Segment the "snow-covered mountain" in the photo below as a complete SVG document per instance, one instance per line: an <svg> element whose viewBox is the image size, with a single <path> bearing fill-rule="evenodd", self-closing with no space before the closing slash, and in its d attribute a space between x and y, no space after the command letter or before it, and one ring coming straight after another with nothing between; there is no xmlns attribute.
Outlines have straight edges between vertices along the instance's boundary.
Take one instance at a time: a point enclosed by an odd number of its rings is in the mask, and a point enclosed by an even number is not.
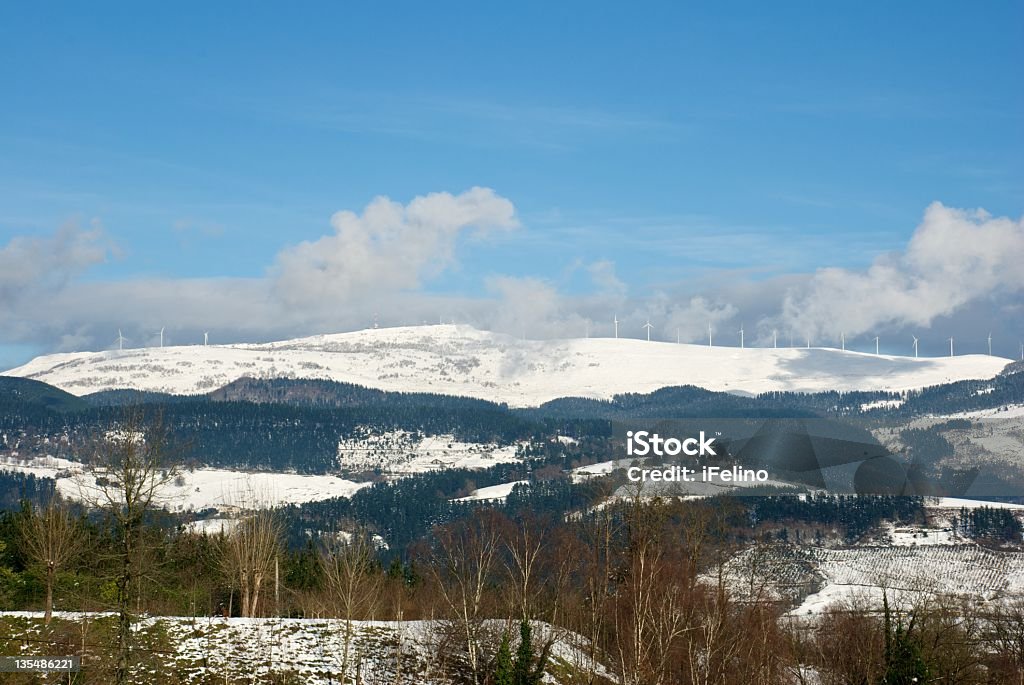
<svg viewBox="0 0 1024 685"><path fill-rule="evenodd" d="M662 387L689 384L713 390L746 393L773 391L878 390L899 391L967 379L985 379L996 375L1010 360L982 355L914 359L909 357L867 354L826 348L740 348L601 338L531 341L454 324L374 329L261 344L162 347L46 355L4 373L39 380L78 395L109 389L126 388L184 394L205 393L245 376L264 378L316 378L349 382L390 391L410 391L469 396L526 407L564 396L606 398L622 392L650 392Z"/></svg>

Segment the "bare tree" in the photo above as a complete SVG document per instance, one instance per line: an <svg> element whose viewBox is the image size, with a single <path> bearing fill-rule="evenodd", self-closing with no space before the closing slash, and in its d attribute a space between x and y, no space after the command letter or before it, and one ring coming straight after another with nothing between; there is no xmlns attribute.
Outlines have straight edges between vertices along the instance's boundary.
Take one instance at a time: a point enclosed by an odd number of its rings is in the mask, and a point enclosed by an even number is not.
<svg viewBox="0 0 1024 685"><path fill-rule="evenodd" d="M20 530L25 549L32 562L44 571L46 594L44 623L48 625L52 619L53 591L58 571L74 560L82 550L81 532L77 521L68 508L55 496L39 511L28 510L21 521Z"/></svg>
<svg viewBox="0 0 1024 685"><path fill-rule="evenodd" d="M689 629L691 606L686 568L675 535L668 535L668 510L666 504L656 498L648 502L634 500L626 511L626 546L620 572L622 577L615 601L616 643L620 670L624 683L647 683L655 685L672 681L672 668L682 639Z"/></svg>
<svg viewBox="0 0 1024 685"><path fill-rule="evenodd" d="M505 564L512 588L514 601L519 611L521 620L531 620L534 616L538 582L537 577L547 532L537 520L527 516L516 526L512 526L506 538L505 546L508 556Z"/></svg>
<svg viewBox="0 0 1024 685"><path fill-rule="evenodd" d="M239 522L232 532L223 538L222 557L222 568L233 584L237 582L241 604L241 616L246 617L258 616L261 590L271 578L281 547L282 527L275 512L268 508L251 514Z"/></svg>
<svg viewBox="0 0 1024 685"><path fill-rule="evenodd" d="M623 525L612 513L610 507L602 507L581 520L579 528L579 544L576 550L580 553L581 599L582 611L581 628L586 638L587 651L590 661L588 667L592 671L606 660L603 650L611 636L611 627L606 619L609 604L614 596L616 580L620 572L616 569L618 540Z"/></svg>
<svg viewBox="0 0 1024 685"><path fill-rule="evenodd" d="M383 575L377 566L372 542L368 533L359 530L321 553L321 562L324 580L330 602L344 622L344 628L341 672L343 680L347 675L351 661L351 645L354 634L353 621L365 615L372 614L380 597L383 583Z"/></svg>
<svg viewBox="0 0 1024 685"><path fill-rule="evenodd" d="M1019 599L997 605L989 618L990 628L989 644L993 647L994 657L1000 670L1006 674L1006 682L1015 682L1024 683L1024 599ZM1010 679L1016 677L1016 682Z"/></svg>
<svg viewBox="0 0 1024 685"><path fill-rule="evenodd" d="M177 465L170 447L169 436L160 414L147 419L141 407L133 407L126 410L123 418L96 440L91 460L93 483L81 482L83 497L91 504L106 511L112 522L117 545L118 571L115 579L118 620L117 639L116 681L119 685L127 682L131 653L131 595L141 573L139 561L142 550L143 525L146 514L160 503L164 489L177 476Z"/></svg>
<svg viewBox="0 0 1024 685"><path fill-rule="evenodd" d="M469 519L438 530L431 562L431 569L444 602L453 618L453 625L463 641L474 683L481 683L484 675L482 649L485 591L492 582L500 541L498 514L490 510L481 510Z"/></svg>

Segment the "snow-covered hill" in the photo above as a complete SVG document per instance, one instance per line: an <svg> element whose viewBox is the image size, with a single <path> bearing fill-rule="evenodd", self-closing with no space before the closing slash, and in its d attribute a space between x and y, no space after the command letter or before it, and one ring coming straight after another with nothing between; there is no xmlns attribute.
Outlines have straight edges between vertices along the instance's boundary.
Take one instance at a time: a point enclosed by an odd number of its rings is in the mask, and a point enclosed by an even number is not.
<svg viewBox="0 0 1024 685"><path fill-rule="evenodd" d="M40 357L5 374L40 380L78 395L109 389L128 388L184 394L205 393L245 376L264 378L317 378L349 382L390 391L411 391L470 396L526 407L564 396L607 398L619 392L650 392L662 387L689 384L713 390L746 393L773 391L874 390L898 391L961 380L991 378L1010 360L981 355L920 359L815 348L745 349L606 338L529 341L455 324L375 329L262 344L169 347L55 354Z"/></svg>
<svg viewBox="0 0 1024 685"><path fill-rule="evenodd" d="M987 600L1014 600L1024 596L1024 552L991 550L965 540L952 539L940 529L930 529L927 536L908 540L893 536L888 544L832 548L808 544L761 545L747 548L726 564L726 578L733 590L742 596L789 600L797 606L791 612L795 617L812 615L843 602L853 602L880 607L884 587L891 601L895 596L911 604L927 596L948 595Z"/></svg>
<svg viewBox="0 0 1024 685"><path fill-rule="evenodd" d="M305 503L338 497L349 497L362 488L370 486L371 482L357 482L332 475L314 475L255 471L251 472L213 468L183 469L177 478L161 487L154 502L172 512L198 511L212 507L223 510ZM55 457L33 458L20 458L0 454L0 470L32 474L38 477L55 479L58 492L67 499L85 502L102 501L102 494L97 488L95 474L85 464Z"/></svg>

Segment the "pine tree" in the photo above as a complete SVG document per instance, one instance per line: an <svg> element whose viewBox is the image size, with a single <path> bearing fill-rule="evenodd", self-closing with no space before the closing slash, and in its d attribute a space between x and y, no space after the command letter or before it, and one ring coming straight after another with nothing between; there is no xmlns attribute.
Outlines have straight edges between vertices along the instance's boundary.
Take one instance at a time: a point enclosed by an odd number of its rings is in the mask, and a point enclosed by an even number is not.
<svg viewBox="0 0 1024 685"><path fill-rule="evenodd" d="M517 652L514 667L514 685L534 685L538 682L532 670L533 658L533 651L530 622L524 619L520 625L520 642Z"/></svg>
<svg viewBox="0 0 1024 685"><path fill-rule="evenodd" d="M509 638L507 632L503 634L496 660L495 674L494 679L494 685L514 685L514 670L512 660Z"/></svg>

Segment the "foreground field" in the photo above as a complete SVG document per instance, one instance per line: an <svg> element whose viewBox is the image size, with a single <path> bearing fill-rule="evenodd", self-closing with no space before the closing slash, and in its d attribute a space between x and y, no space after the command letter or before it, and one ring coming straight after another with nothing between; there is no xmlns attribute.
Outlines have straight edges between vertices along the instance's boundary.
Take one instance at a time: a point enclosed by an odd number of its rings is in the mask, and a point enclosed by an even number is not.
<svg viewBox="0 0 1024 685"><path fill-rule="evenodd" d="M444 659L445 625L438 621L345 621L337 619L243 618L201 617L154 617L141 620L136 626L137 649L131 682L141 685L152 683L291 683L311 685L352 682L372 684L444 685L455 682L458 665ZM42 624L42 614L23 612L0 613L0 652L11 655L81 654L82 663L81 683L108 683L113 663L110 638L116 618L110 614L60 613L49 627ZM599 664L592 664L581 648L583 638L538 622L534 628L534 641L553 640L544 682L571 683L571 674L594 674L594 683L609 682L610 674ZM10 676L2 682L66 682L56 674L50 674L49 679L27 675ZM504 630L515 631L514 625L492 620L485 628L496 637Z"/></svg>

